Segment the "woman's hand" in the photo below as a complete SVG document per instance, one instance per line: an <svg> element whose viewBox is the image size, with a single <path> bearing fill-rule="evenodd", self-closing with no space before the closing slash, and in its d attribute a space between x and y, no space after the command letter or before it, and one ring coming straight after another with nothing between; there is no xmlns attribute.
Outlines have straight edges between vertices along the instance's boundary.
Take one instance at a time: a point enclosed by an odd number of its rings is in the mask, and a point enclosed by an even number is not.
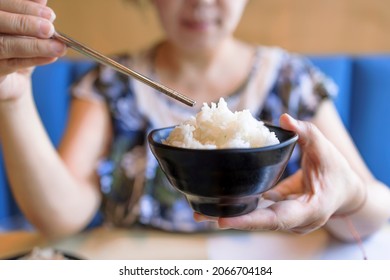
<svg viewBox="0 0 390 280"><path fill-rule="evenodd" d="M307 122L298 121L285 114L280 118L282 128L296 132L299 136L299 143L302 150L302 157L301 170L282 181L271 190L264 194L257 209L246 215L230 218L211 218L195 213L194 217L197 221L212 220L216 221L220 228L232 228L246 230L277 230L290 231L298 233L306 233L314 230L324 225L333 213L342 214L353 210L365 200L365 190L362 182L339 151L322 134L315 126Z"/></svg>
<svg viewBox="0 0 390 280"><path fill-rule="evenodd" d="M54 32L54 27L52 23L55 18L54 12L46 6L46 0L2 0L0 3L0 102L16 99L22 95L30 86L30 77L34 66L46 64L53 62L60 56L64 55L66 50L65 45L55 40L50 39Z"/></svg>

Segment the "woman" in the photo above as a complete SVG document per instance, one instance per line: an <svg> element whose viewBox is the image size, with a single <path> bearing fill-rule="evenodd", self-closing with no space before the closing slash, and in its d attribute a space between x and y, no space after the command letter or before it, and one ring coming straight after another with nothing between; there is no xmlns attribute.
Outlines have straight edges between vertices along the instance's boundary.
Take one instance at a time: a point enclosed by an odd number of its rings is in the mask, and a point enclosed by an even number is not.
<svg viewBox="0 0 390 280"><path fill-rule="evenodd" d="M31 90L31 67L52 62L65 53L65 46L52 39L54 14L47 6L45 0L4 0L1 5L0 22L1 43L0 54L0 136L13 192L21 208L29 220L46 235L59 236L79 232L90 222L102 203L106 221L119 226L130 226L135 220L143 224L175 231L194 231L212 228L216 225L223 228L284 230L298 232L308 232L323 226L336 236L344 240L351 240L352 236L347 226L335 217L349 216L361 236L372 234L389 219L390 194L388 188L374 178L365 165L342 124L330 99L335 94L333 84L304 59L280 49L249 45L234 38L233 33L248 1L210 0L157 0L153 2L166 32L166 39L135 56L120 56L116 58L134 69L196 100L199 106L191 109L168 98L148 87L104 67L98 67L86 75L72 90L73 98L67 131L57 153L48 140L33 104ZM219 219L217 223L193 223L192 213L183 197L170 188L146 145L145 136L150 129L176 124L196 113L204 102L213 102L224 96L231 110L249 109L256 117L275 123L284 112L295 118L311 122L297 121L283 114L280 125L299 133L302 152L302 164L299 170L300 153L297 148L287 169L289 175L266 197L272 201L247 215L229 219ZM196 220L208 219L195 213Z"/></svg>

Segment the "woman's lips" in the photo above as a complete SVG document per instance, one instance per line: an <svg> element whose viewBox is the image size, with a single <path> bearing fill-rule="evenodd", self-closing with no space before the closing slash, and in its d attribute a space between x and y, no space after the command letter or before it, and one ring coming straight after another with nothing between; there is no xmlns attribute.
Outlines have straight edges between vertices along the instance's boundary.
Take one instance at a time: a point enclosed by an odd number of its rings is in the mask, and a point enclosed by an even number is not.
<svg viewBox="0 0 390 280"><path fill-rule="evenodd" d="M187 20L183 20L182 23L183 26L188 29L195 31L207 31L215 25L215 21L209 20L204 21L200 21L196 20L197 21Z"/></svg>

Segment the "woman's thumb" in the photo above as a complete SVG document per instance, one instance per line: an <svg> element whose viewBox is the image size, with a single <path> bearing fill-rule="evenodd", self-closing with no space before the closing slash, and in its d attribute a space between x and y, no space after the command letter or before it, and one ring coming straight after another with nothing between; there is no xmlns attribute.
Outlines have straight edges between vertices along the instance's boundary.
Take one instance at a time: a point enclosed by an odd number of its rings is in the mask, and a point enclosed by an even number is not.
<svg viewBox="0 0 390 280"><path fill-rule="evenodd" d="M294 132L297 133L299 138L298 141L299 144L304 147L309 145L311 143L315 143L316 141L321 139L321 134L315 125L312 124L308 122L302 121L297 120L287 114L283 114L280 118L280 124L283 129L289 130Z"/></svg>

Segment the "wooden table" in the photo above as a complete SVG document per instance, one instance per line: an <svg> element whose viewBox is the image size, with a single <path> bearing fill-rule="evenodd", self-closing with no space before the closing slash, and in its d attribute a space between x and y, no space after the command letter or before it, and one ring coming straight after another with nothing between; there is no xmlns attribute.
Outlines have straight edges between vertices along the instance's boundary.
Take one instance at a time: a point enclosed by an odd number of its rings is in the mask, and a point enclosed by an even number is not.
<svg viewBox="0 0 390 280"><path fill-rule="evenodd" d="M35 247L51 247L87 259L136 259L140 260L157 259L183 259L187 260L206 259L343 259L362 259L362 253L356 243L342 243L333 239L322 229L306 235L298 235L276 232L251 232L225 231L210 233L182 234L178 233L171 233L148 229L116 229L101 227L60 240L54 241L47 240L34 231L16 231L0 233L0 258L5 259L28 251ZM368 259L385 259L390 260L390 224L363 242Z"/></svg>

